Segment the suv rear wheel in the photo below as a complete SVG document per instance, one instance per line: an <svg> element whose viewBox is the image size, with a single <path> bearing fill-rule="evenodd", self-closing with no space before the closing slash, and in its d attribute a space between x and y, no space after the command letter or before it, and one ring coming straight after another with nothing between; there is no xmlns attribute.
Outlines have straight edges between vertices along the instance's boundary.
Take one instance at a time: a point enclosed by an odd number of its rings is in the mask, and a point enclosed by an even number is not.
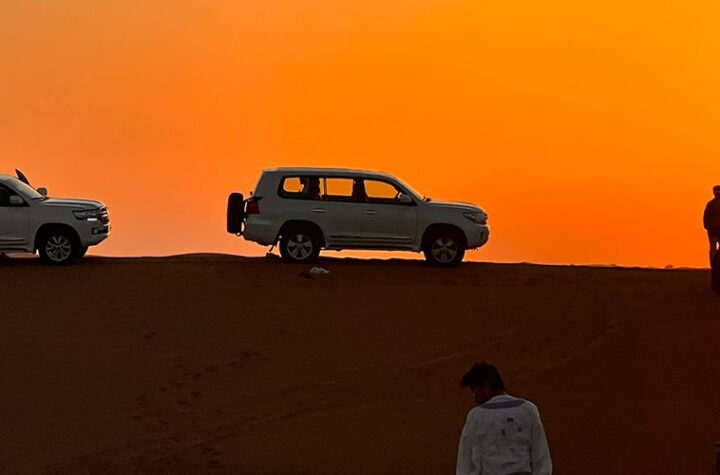
<svg viewBox="0 0 720 475"><path fill-rule="evenodd" d="M305 263L313 261L318 257L320 250L320 241L313 230L303 227L294 227L283 233L280 242L280 251L283 258L287 261L293 263Z"/></svg>
<svg viewBox="0 0 720 475"><path fill-rule="evenodd" d="M448 229L432 231L427 238L423 251L428 262L433 265L441 267L449 267L457 265L462 261L465 251L464 241L457 230Z"/></svg>
<svg viewBox="0 0 720 475"><path fill-rule="evenodd" d="M70 230L59 227L47 230L40 239L39 250L40 257L43 262L50 265L68 265L74 263L79 256L80 250L80 246L76 235Z"/></svg>

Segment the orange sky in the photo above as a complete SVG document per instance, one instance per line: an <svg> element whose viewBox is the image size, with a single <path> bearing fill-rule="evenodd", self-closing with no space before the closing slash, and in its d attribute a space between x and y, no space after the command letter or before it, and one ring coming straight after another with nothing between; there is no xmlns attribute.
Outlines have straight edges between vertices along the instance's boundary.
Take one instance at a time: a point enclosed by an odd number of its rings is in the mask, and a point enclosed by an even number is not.
<svg viewBox="0 0 720 475"><path fill-rule="evenodd" d="M476 260L693 266L705 265L707 257L701 214L712 185L720 180L720 4L716 0L676 2L636 1L314 0L171 0L0 1L0 173L22 168L35 184L49 187L52 196L95 197L109 204L115 233L91 254L138 255L212 251L258 255L266 250L224 233L226 194L253 189L262 168L277 166L341 166L383 170L398 175L429 197L473 201L490 212L491 243L469 256Z"/></svg>

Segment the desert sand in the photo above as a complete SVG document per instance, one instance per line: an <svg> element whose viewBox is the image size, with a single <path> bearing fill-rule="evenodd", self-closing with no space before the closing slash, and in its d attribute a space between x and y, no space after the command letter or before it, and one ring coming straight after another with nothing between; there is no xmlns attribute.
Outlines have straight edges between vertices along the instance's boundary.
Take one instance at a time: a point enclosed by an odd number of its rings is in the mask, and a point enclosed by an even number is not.
<svg viewBox="0 0 720 475"><path fill-rule="evenodd" d="M720 440L720 303L709 291L709 271L540 266L467 263L456 269L430 269L422 261L320 259L330 275L305 276L306 269L272 259L209 255L193 255L168 258L87 258L82 264L65 268L45 268L35 259L0 260L0 473L139 473L396 474L453 473L459 432L473 399L457 383L474 361L487 360L499 366L511 394L530 399L540 406L557 474L711 474L714 441Z"/></svg>

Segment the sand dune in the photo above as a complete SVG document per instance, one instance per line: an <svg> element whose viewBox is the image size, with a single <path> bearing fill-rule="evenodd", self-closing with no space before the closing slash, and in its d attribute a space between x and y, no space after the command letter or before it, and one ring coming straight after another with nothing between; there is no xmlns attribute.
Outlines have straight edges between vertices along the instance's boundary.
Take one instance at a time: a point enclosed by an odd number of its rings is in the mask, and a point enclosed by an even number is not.
<svg viewBox="0 0 720 475"><path fill-rule="evenodd" d="M488 360L500 366L511 393L532 399L542 410L557 474L710 474L713 458L712 442L720 439L720 386L717 382L720 357L720 301L709 294L707 271L468 264L452 270L431 269L419 261L321 260L332 274L312 277L300 274L307 269L271 260L216 255L195 255L166 258L126 259L88 258L81 266L47 269L31 258L0 261L0 473L232 473L450 473L454 468L457 439L472 398L458 387L459 376L476 360Z"/></svg>

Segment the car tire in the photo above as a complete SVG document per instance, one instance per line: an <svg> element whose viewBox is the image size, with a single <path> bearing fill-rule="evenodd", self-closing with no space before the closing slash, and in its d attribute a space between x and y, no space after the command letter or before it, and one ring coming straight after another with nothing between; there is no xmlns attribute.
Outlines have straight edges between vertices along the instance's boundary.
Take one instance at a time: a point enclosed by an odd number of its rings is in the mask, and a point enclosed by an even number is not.
<svg viewBox="0 0 720 475"><path fill-rule="evenodd" d="M73 264L79 256L81 247L75 234L70 230L59 227L57 228L52 228L44 232L38 247L40 257L43 263L56 266L67 265Z"/></svg>
<svg viewBox="0 0 720 475"><path fill-rule="evenodd" d="M466 248L463 237L459 231L450 228L433 231L427 236L423 250L426 260L432 265L438 267L452 267L460 264L463 259Z"/></svg>
<svg viewBox="0 0 720 475"><path fill-rule="evenodd" d="M79 258L84 258L89 248L88 246L84 246L79 248L77 256Z"/></svg>
<svg viewBox="0 0 720 475"><path fill-rule="evenodd" d="M291 263L306 263L314 261L319 255L321 244L316 232L306 227L293 227L282 233L280 241L280 253L285 261Z"/></svg>

